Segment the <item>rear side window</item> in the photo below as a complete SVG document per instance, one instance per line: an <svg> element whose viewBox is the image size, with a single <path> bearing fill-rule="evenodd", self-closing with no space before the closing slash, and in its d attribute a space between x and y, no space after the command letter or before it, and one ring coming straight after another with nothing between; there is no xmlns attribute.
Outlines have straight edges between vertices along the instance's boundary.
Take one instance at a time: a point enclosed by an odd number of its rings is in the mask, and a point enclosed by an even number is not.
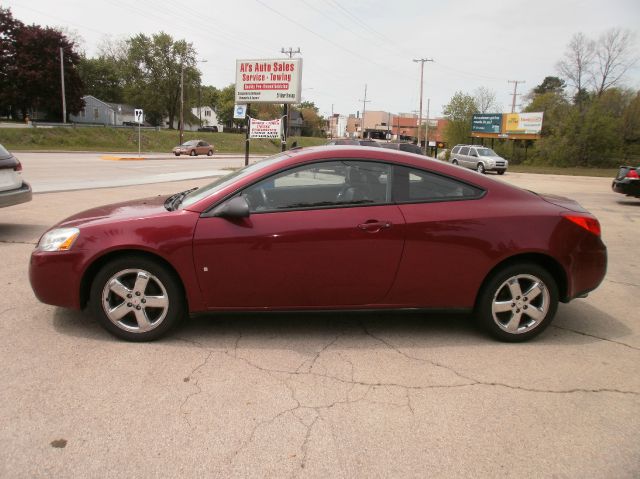
<svg viewBox="0 0 640 479"><path fill-rule="evenodd" d="M441 201L479 198L483 194L483 190L479 188L451 178L408 167L395 166L393 180L393 200L397 202Z"/></svg>
<svg viewBox="0 0 640 479"><path fill-rule="evenodd" d="M462 147L460 151L460 154L463 155L468 155L469 153L469 147Z"/></svg>

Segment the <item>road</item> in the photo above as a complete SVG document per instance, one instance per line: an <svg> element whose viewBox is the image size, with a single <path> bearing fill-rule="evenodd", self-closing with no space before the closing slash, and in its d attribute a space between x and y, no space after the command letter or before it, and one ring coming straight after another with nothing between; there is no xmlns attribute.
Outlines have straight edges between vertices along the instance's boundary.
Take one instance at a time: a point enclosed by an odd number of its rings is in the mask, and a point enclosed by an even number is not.
<svg viewBox="0 0 640 479"><path fill-rule="evenodd" d="M0 249L2 256L0 311L0 425L0 477L466 477L639 477L640 473L640 266L637 250L640 227L640 202L611 193L609 179L507 173L498 179L538 191L572 196L600 218L611 263L603 285L586 299L561 305L554 324L535 340L524 344L502 344L483 335L464 317L382 313L368 314L207 315L192 318L167 338L151 344L127 344L108 335L88 315L40 304L33 296L27 278L28 257L39 236L49 225L79 210L103 203L178 191L205 183L207 179L33 195L33 202L0 210ZM22 155L27 177L38 167ZM112 168L96 158L87 168ZM83 171L68 171L70 184Z"/></svg>

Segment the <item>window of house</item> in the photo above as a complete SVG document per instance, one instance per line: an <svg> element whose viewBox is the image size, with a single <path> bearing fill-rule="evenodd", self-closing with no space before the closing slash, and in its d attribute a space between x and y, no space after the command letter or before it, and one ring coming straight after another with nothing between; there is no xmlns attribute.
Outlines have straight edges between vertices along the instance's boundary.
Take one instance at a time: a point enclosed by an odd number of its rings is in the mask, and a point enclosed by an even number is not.
<svg viewBox="0 0 640 479"><path fill-rule="evenodd" d="M211 115L211 110L205 110L204 113L205 117L210 117Z"/></svg>
<svg viewBox="0 0 640 479"><path fill-rule="evenodd" d="M95 120L99 120L99 108L95 107L94 108L94 118Z"/></svg>

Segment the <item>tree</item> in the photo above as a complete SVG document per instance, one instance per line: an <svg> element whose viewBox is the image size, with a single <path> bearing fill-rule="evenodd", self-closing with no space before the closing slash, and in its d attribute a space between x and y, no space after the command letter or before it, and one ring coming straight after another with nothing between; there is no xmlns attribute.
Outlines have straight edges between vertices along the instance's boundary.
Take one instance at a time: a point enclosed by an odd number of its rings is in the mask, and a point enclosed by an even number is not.
<svg viewBox="0 0 640 479"><path fill-rule="evenodd" d="M593 84L597 95L601 96L606 90L619 84L621 80L629 69L637 63L639 57L634 54L635 50L635 44L633 35L627 30L621 30L617 28L613 28L601 35L598 40L595 47L595 66L593 74Z"/></svg>
<svg viewBox="0 0 640 479"><path fill-rule="evenodd" d="M220 90L215 89L211 91L210 104L216 113L219 122L220 122L226 126L231 126L234 122L233 118L235 101L235 84L233 83Z"/></svg>
<svg viewBox="0 0 640 479"><path fill-rule="evenodd" d="M495 92L485 87L478 87L474 93L474 97L475 103L479 112L482 113L496 112L502 110L501 106L497 104L496 100L496 96Z"/></svg>
<svg viewBox="0 0 640 479"><path fill-rule="evenodd" d="M18 30L23 27L22 23L14 19L10 10L0 7L0 113L8 114L14 113L11 109L13 102L15 93L17 86L14 80L17 67L16 62L16 56L17 38Z"/></svg>
<svg viewBox="0 0 640 479"><path fill-rule="evenodd" d="M96 58L91 58L81 57L78 67L78 72L85 86L85 92L107 102L111 102L120 103L124 101L124 82L122 76L122 64L118 60L104 56L100 56Z"/></svg>
<svg viewBox="0 0 640 479"><path fill-rule="evenodd" d="M180 108L181 73L184 80L185 116L188 116L186 105L197 97L200 74L196 67L196 52L191 43L181 40L176 41L168 34L163 32L150 36L139 34L127 40L126 61L124 69L124 94L126 101L144 109L147 117L153 124L160 124L165 116L168 117L170 129L174 127L174 121L179 114Z"/></svg>
<svg viewBox="0 0 640 479"><path fill-rule="evenodd" d="M548 93L554 93L563 94L566 86L566 82L558 77L554 76L548 76L544 78L542 83L534 88L532 94L538 95Z"/></svg>
<svg viewBox="0 0 640 479"><path fill-rule="evenodd" d="M443 111L445 117L449 120L444 133L447 143L452 146L459 143L466 143L471 133L471 123L473 114L478 112L478 108L474 97L459 91L455 93L448 104L444 106Z"/></svg>
<svg viewBox="0 0 640 479"><path fill-rule="evenodd" d="M582 33L574 34L565 51L564 58L557 63L556 68L560 74L569 80L577 93L577 104L582 105L582 100L581 92L586 86L589 79L592 75L592 69L595 52L595 43L589 39Z"/></svg>

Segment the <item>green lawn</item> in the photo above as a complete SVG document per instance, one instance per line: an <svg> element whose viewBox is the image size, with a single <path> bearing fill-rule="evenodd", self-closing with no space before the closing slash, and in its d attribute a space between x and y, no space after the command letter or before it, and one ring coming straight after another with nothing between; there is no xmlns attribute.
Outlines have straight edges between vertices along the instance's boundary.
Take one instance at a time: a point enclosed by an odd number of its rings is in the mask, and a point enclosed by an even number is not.
<svg viewBox="0 0 640 479"><path fill-rule="evenodd" d="M138 130L100 127L59 128L0 128L0 144L13 151L28 150L98 151L117 152L136 152L138 148ZM184 132L184 139L202 139L214 144L216 152L225 153L244 153L245 139L244 134L192 132ZM175 130L141 130L142 153L169 153L178 143L179 132ZM251 140L250 152L257 154L270 154L280 151L280 142L276 140ZM326 138L290 137L288 145L297 140L298 146L309 146L325 144Z"/></svg>
<svg viewBox="0 0 640 479"><path fill-rule="evenodd" d="M508 170L510 172L544 174L566 175L577 176L610 177L615 177L618 171L618 168L596 168L574 167L535 166L531 165L516 165L510 164Z"/></svg>

